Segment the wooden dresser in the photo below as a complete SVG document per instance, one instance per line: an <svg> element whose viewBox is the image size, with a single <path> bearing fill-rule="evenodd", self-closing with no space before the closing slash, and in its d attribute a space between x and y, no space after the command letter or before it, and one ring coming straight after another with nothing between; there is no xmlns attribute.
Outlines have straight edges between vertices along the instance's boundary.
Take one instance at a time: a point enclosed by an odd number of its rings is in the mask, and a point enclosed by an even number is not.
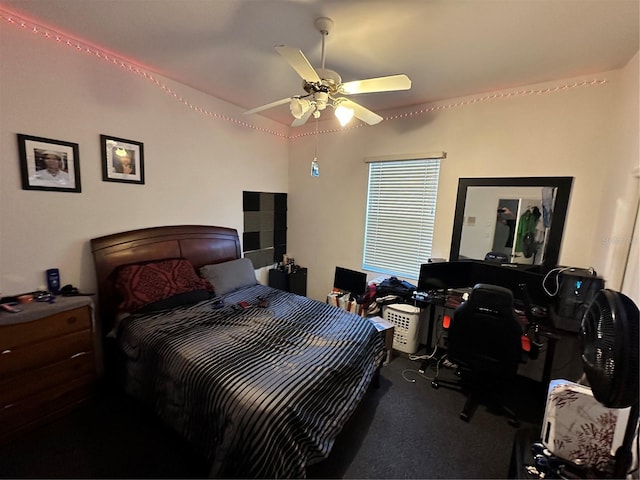
<svg viewBox="0 0 640 480"><path fill-rule="evenodd" d="M0 313L0 444L7 441L18 433L63 415L90 397L95 391L98 369L92 299L88 297L57 297L53 304L35 302L19 305L21 313Z"/></svg>

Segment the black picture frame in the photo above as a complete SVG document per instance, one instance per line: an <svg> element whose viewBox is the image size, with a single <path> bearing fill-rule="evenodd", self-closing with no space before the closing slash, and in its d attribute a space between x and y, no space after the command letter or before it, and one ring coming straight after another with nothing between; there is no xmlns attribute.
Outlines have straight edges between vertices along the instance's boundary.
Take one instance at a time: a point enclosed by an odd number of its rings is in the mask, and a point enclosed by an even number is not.
<svg viewBox="0 0 640 480"><path fill-rule="evenodd" d="M17 134L22 187L25 190L33 190L81 193L79 146L75 143L23 134Z"/></svg>
<svg viewBox="0 0 640 480"><path fill-rule="evenodd" d="M103 181L126 183L141 184L145 184L144 165L144 147L143 143L135 141L107 135L100 135Z"/></svg>

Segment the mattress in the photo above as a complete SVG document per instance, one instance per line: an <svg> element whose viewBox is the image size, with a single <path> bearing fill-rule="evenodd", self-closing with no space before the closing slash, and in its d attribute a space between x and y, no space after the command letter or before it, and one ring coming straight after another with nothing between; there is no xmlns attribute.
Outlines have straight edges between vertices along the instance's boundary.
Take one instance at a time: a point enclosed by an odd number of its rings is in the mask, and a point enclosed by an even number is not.
<svg viewBox="0 0 640 480"><path fill-rule="evenodd" d="M162 420L185 438L210 461L212 477L276 478L305 478L305 467L327 457L338 434L361 400L384 356L383 339L367 319L311 299L261 285L255 285L224 295L221 308L211 300L171 310L129 317L121 322L117 336L118 351L122 360L121 379L126 392L152 407ZM237 304L243 301L249 303L249 308L239 308ZM266 300L266 307L258 307L259 299Z"/></svg>

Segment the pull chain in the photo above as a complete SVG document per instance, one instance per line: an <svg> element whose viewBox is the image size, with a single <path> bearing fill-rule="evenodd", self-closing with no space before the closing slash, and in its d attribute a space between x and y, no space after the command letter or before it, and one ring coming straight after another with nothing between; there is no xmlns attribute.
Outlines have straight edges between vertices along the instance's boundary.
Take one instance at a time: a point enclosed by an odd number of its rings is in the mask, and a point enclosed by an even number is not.
<svg viewBox="0 0 640 480"><path fill-rule="evenodd" d="M318 145L318 120L316 117L315 122L316 120L315 129L315 143L314 158L312 162L311 163L311 176L314 177L318 177L320 176L319 167L317 159Z"/></svg>

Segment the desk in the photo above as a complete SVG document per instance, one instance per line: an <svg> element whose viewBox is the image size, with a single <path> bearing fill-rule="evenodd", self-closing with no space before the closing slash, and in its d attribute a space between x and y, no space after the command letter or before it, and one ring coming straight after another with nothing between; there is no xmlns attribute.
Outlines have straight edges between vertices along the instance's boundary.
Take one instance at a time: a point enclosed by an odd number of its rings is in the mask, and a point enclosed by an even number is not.
<svg viewBox="0 0 640 480"><path fill-rule="evenodd" d="M576 333L559 330L550 325L540 325L540 333L543 343L539 358L521 365L518 371L519 374L535 380L540 380L540 365L543 365L542 379L544 383L545 391L550 379L561 378L576 381L583 375L583 369L581 355L580 337Z"/></svg>
<svg viewBox="0 0 640 480"><path fill-rule="evenodd" d="M577 334L556 329L549 323L541 322L539 326L539 336L543 345L537 359L530 359L519 367L518 374L542 383L545 392L551 378L564 378L576 381L582 374L582 365L580 354L579 338ZM416 305L429 309L428 327L426 345L427 352L432 352L435 347L446 350L446 339L442 325L442 319L445 314L453 317L455 307L460 303L460 299L453 299L442 291L440 294L424 296L421 300L416 300ZM562 345L562 349L558 351L558 341ZM459 294L463 289L455 290ZM426 365L422 365L423 370Z"/></svg>

